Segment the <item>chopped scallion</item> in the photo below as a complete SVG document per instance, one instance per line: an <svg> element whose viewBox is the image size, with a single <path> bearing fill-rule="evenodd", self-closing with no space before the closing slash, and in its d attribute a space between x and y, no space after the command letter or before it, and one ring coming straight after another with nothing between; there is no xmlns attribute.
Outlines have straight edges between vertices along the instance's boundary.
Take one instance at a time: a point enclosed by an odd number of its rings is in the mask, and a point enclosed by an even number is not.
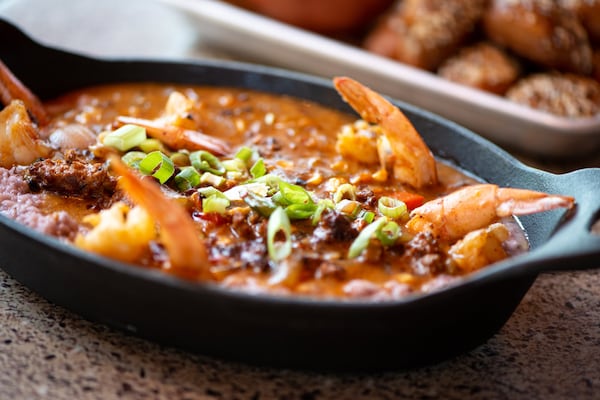
<svg viewBox="0 0 600 400"><path fill-rule="evenodd" d="M394 219L400 219L408 216L408 211L407 207L405 203L399 200L392 197L384 196L379 199L378 204L378 209L382 215Z"/></svg>
<svg viewBox="0 0 600 400"><path fill-rule="evenodd" d="M140 171L144 174L154 176L162 184L166 182L173 174L175 170L174 164L170 158L160 151L156 151L149 154L139 162Z"/></svg>
<svg viewBox="0 0 600 400"><path fill-rule="evenodd" d="M277 207L269 197L261 196L251 191L247 191L241 195L242 198L247 205L251 208L257 212L264 217L269 217Z"/></svg>
<svg viewBox="0 0 600 400"><path fill-rule="evenodd" d="M348 258L352 259L358 257L368 246L371 239L376 233L388 220L384 217L376 220L364 228L353 242L350 247L348 253Z"/></svg>
<svg viewBox="0 0 600 400"><path fill-rule="evenodd" d="M359 216L359 218L361 218L368 223L371 223L374 219L375 215L376 214L370 211L363 211Z"/></svg>
<svg viewBox="0 0 600 400"><path fill-rule="evenodd" d="M361 211L361 204L356 201L344 199L335 205L335 209L351 218L356 218Z"/></svg>
<svg viewBox="0 0 600 400"><path fill-rule="evenodd" d="M377 237L384 246L391 246L395 244L402 234L402 231L399 225L394 221L389 221L380 228L382 229L377 230L376 235Z"/></svg>
<svg viewBox="0 0 600 400"><path fill-rule="evenodd" d="M202 204L203 212L207 213L211 212L215 212L220 214L224 214L229 206L231 202L227 198L216 195L212 195L202 200Z"/></svg>
<svg viewBox="0 0 600 400"><path fill-rule="evenodd" d="M146 157L146 153L139 151L129 151L122 156L122 161L129 166L135 168L139 169L139 165L140 161Z"/></svg>
<svg viewBox="0 0 600 400"><path fill-rule="evenodd" d="M200 175L195 168L189 166L181 169L181 170L174 178L175 183L179 189L183 191L188 190L197 186L200 184Z"/></svg>
<svg viewBox="0 0 600 400"><path fill-rule="evenodd" d="M143 152L148 153L155 151L161 151L166 153L166 149L162 142L160 140L152 138L148 138L144 140L137 146L143 151Z"/></svg>
<svg viewBox="0 0 600 400"><path fill-rule="evenodd" d="M312 219L311 221L313 225L315 225L320 221L322 213L324 212L324 210L328 208L333 209L334 205L332 201L328 199L323 199L318 201L317 207L314 213L313 214Z"/></svg>
<svg viewBox="0 0 600 400"><path fill-rule="evenodd" d="M207 151L202 150L198 151L190 153L190 160L193 167L202 172L208 172L212 173L216 175L223 175L225 172L225 168L216 156Z"/></svg>
<svg viewBox="0 0 600 400"><path fill-rule="evenodd" d="M206 172L201 175L200 179L200 183L205 184L209 184L215 187L219 187L223 185L224 184L226 180L221 176L216 175L209 172Z"/></svg>
<svg viewBox="0 0 600 400"><path fill-rule="evenodd" d="M313 204L314 202L310 194L302 187L298 185L291 184L284 181L280 181L279 186L279 192L281 195L280 201L282 205L299 204Z"/></svg>
<svg viewBox="0 0 600 400"><path fill-rule="evenodd" d="M116 130L109 133L104 137L103 142L104 145L115 148L120 151L127 151L137 146L145 140L146 140L146 132L145 128L136 125L126 124Z"/></svg>
<svg viewBox="0 0 600 400"><path fill-rule="evenodd" d="M318 206L314 203L305 204L299 203L289 205L285 209L286 213L290 219L298 220L299 219L307 219L313 216Z"/></svg>
<svg viewBox="0 0 600 400"><path fill-rule="evenodd" d="M253 178L259 178L265 175L266 173L266 168L264 164L264 160L260 157L252 166L250 169L250 174L251 174Z"/></svg>
<svg viewBox="0 0 600 400"><path fill-rule="evenodd" d="M356 198L356 189L352 184L346 183L339 186L334 194L333 199L335 203L339 202L343 199L355 200Z"/></svg>
<svg viewBox="0 0 600 400"><path fill-rule="evenodd" d="M252 159L254 155L254 151L250 148L245 146L241 148L240 148L236 154L235 156L236 158L242 160L246 165Z"/></svg>
<svg viewBox="0 0 600 400"><path fill-rule="evenodd" d="M290 221L285 211L279 206L271 215L268 222L267 231L267 246L269 257L274 261L280 261L288 257L292 250L291 235L291 226ZM277 241L277 235L281 232L284 236L284 240Z"/></svg>

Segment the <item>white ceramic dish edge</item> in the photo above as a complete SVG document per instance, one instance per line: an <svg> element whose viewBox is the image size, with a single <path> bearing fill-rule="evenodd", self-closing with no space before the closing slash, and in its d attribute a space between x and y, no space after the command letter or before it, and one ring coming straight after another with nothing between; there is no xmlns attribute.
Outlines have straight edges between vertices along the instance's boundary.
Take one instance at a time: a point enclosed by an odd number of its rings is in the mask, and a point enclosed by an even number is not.
<svg viewBox="0 0 600 400"><path fill-rule="evenodd" d="M555 116L524 107L497 96L450 82L429 73L370 53L355 47L264 17L217 0L159 0L189 14L196 20L203 39L229 50L249 61L259 62L322 76L329 78L336 75L350 76L391 97L402 100L441 115L466 127L502 146L532 155L556 158L564 158L593 153L600 149L600 115L592 118L570 119Z"/></svg>

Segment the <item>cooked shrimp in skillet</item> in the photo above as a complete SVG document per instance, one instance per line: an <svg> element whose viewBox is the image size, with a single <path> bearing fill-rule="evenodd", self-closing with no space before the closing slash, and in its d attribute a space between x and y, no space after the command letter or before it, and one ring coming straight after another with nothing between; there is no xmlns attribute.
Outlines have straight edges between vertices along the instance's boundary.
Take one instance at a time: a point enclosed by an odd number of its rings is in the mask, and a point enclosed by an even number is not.
<svg viewBox="0 0 600 400"><path fill-rule="evenodd" d="M193 116L194 102L183 94L176 91L170 95L166 105L164 115L158 119L150 120L125 116L119 116L116 121L121 124L132 124L144 127L150 136L162 141L170 147L176 150L184 149L193 150L207 150L217 155L225 155L231 151L229 145L224 141L193 129L195 124L193 120Z"/></svg>
<svg viewBox="0 0 600 400"><path fill-rule="evenodd" d="M62 128L79 125L95 134L93 144L68 150L50 147L48 155L38 153L29 165L0 168L0 173L11 182L8 199L0 198L0 211L13 208L24 197L36 199L25 211L32 226L40 215L67 214L70 224L42 230L88 251L195 281L208 281L236 290L286 295L383 300L438 288L466 274L527 250L526 239L509 216L573 206L573 198L476 183L476 179L435 158L405 114L383 97L348 77L333 80L340 94L362 118L291 97L240 89L149 83L114 84L82 89L44 104L50 120L41 130L51 135ZM35 144L47 145L33 120L28 120ZM13 112L11 104L3 113L28 117L25 104ZM73 146L76 136L65 136L63 146ZM45 219L45 224L60 224L62 220ZM5 142L13 155L14 143ZM212 136L196 135L199 131L209 132Z"/></svg>
<svg viewBox="0 0 600 400"><path fill-rule="evenodd" d="M161 191L160 187L154 182L143 179L121 161L117 156L110 157L111 167L120 178L119 185L133 202L143 208L159 224L161 240L165 247L169 257L169 262L166 268L183 275L190 274L197 278L208 278L208 264L206 248L199 235L200 233L182 206L167 198Z"/></svg>
<svg viewBox="0 0 600 400"><path fill-rule="evenodd" d="M470 232L486 227L495 222L500 218L515 215L525 215L560 208L572 208L575 200L570 196L554 195L524 189L508 188L501 188L496 185L488 184L480 184L465 187L445 196L430 201L411 211L411 217L406 226L415 232L430 231L442 239L452 241L462 238Z"/></svg>
<svg viewBox="0 0 600 400"><path fill-rule="evenodd" d="M356 112L365 120L370 123L378 124L382 129L385 140L378 139L377 145L380 161L385 169L390 164L395 179L411 185L416 188L420 188L438 183L436 163L432 153L407 117L399 109L377 93L356 81L346 77L335 77L334 85L345 101L349 103Z"/></svg>

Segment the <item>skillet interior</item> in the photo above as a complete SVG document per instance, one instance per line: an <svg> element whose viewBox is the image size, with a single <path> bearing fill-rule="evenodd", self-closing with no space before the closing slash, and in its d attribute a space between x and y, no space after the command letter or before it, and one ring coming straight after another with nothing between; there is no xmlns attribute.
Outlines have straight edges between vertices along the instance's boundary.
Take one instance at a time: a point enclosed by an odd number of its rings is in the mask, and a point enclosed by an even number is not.
<svg viewBox="0 0 600 400"><path fill-rule="evenodd" d="M82 252L0 216L2 267L15 278L50 300L88 318L164 343L207 354L261 364L318 369L368 369L397 368L421 365L456 355L485 341L503 325L535 279L535 273L497 274L467 280L464 284L426 296L381 304L270 297L236 293L210 285L191 284L161 273L129 266ZM40 97L49 98L79 87L108 82L127 81L157 81L243 87L296 96L346 111L351 111L327 81L279 70L233 63L212 62L174 63L143 61L99 61L38 46L8 24L0 22L0 58ZM505 186L517 186L543 190L553 186L553 176L524 167L498 148L461 127L404 103L397 103L406 113L437 156L452 160L460 167L488 181ZM534 248L546 242L563 214L557 211L525 218L524 226ZM507 262L500 269L510 271L516 263Z"/></svg>

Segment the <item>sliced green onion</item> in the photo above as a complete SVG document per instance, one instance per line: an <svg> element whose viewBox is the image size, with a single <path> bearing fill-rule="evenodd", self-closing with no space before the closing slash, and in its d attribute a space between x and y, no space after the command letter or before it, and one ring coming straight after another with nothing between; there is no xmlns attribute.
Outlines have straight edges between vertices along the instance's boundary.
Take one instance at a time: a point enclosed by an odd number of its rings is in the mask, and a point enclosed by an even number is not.
<svg viewBox="0 0 600 400"><path fill-rule="evenodd" d="M292 250L291 235L291 227L289 218L283 209L284 208L278 207L271 215L268 222L267 231L267 246L269 257L275 261L280 261L288 257ZM282 232L285 237L283 241L276 241L276 237L279 232Z"/></svg>
<svg viewBox="0 0 600 400"><path fill-rule="evenodd" d="M378 209L381 214L387 217L395 219L399 219L408 216L408 211L407 207L405 203L399 200L392 197L384 196L378 200Z"/></svg>
<svg viewBox="0 0 600 400"><path fill-rule="evenodd" d="M122 161L129 166L134 168L138 168L139 170L139 164L146 156L147 155L143 152L139 151L129 151L122 156Z"/></svg>
<svg viewBox="0 0 600 400"><path fill-rule="evenodd" d="M314 204L311 195L302 187L298 185L291 184L284 181L280 181L279 185L280 201L282 205L299 204Z"/></svg>
<svg viewBox="0 0 600 400"><path fill-rule="evenodd" d="M346 183L339 186L334 194L333 199L335 203L339 202L343 199L355 200L356 198L356 189L352 184Z"/></svg>
<svg viewBox="0 0 600 400"><path fill-rule="evenodd" d="M170 158L160 151L156 151L147 155L145 158L140 161L139 166L140 170L143 174L150 175L158 179L161 184L165 183L173 174L175 170L174 164Z"/></svg>
<svg viewBox="0 0 600 400"><path fill-rule="evenodd" d="M176 166L182 167L190 165L189 154L182 152L176 152L172 154L171 154L170 158Z"/></svg>
<svg viewBox="0 0 600 400"><path fill-rule="evenodd" d="M216 196L228 199L226 195L224 193L217 189L211 186L207 187L198 188L197 191L201 196L207 198L212 196Z"/></svg>
<svg viewBox="0 0 600 400"><path fill-rule="evenodd" d="M382 226L388 221L387 218L383 217L376 220L364 228L353 242L350 247L348 251L348 258L352 259L358 257L368 246L371 239Z"/></svg>
<svg viewBox="0 0 600 400"><path fill-rule="evenodd" d="M183 191L188 190L197 186L200 184L200 175L195 168L189 166L181 169L181 170L174 178L175 183L178 188Z"/></svg>
<svg viewBox="0 0 600 400"><path fill-rule="evenodd" d="M402 231L399 225L394 221L389 221L378 230L377 229L376 236L384 246L391 246L395 244L398 240L402 234Z"/></svg>
<svg viewBox="0 0 600 400"><path fill-rule="evenodd" d="M340 212L352 218L357 218L361 211L361 204L356 201L346 199L342 199L340 202L335 205L335 209Z"/></svg>
<svg viewBox="0 0 600 400"><path fill-rule="evenodd" d="M367 222L367 223L371 223L374 219L375 215L376 214L370 211L363 211L359 216L359 218L361 218Z"/></svg>
<svg viewBox="0 0 600 400"><path fill-rule="evenodd" d="M205 184L209 184L215 187L219 187L223 185L226 181L223 177L213 174L209 172L206 172L200 176L200 183Z"/></svg>
<svg viewBox="0 0 600 400"><path fill-rule="evenodd" d="M103 144L117 149L120 151L127 151L137 146L145 140L146 140L146 132L145 128L136 125L126 124L116 130L109 133L103 138Z"/></svg>
<svg viewBox="0 0 600 400"><path fill-rule="evenodd" d="M248 191L240 195L247 205L254 210L264 217L269 217L274 212L277 207L270 198L261 196L251 191Z"/></svg>
<svg viewBox="0 0 600 400"><path fill-rule="evenodd" d="M307 219L313 216L317 208L317 205L313 203L305 204L292 204L285 208L286 213L290 219L298 220L299 219Z"/></svg>
<svg viewBox="0 0 600 400"><path fill-rule="evenodd" d="M143 151L143 152L148 153L155 151L159 151L166 152L166 148L160 140L152 138L148 138L144 140L137 146Z"/></svg>
<svg viewBox="0 0 600 400"><path fill-rule="evenodd" d="M334 204L331 200L327 199L322 199L317 203L317 207L314 213L313 214L312 219L311 221L312 225L315 225L320 221L323 211L328 208L332 209L334 208Z"/></svg>
<svg viewBox="0 0 600 400"><path fill-rule="evenodd" d="M246 166L243 160L237 158L233 158L235 159L224 160L221 162L223 166L227 172L242 172L246 171Z"/></svg>
<svg viewBox="0 0 600 400"><path fill-rule="evenodd" d="M264 164L264 160L261 158L259 158L250 169L250 174L251 174L253 178L259 178L265 175L266 173L266 168Z"/></svg>
<svg viewBox="0 0 600 400"><path fill-rule="evenodd" d="M191 164L198 170L204 172L210 172L216 175L223 175L225 172L225 168L216 156L207 151L201 150L190 153L190 158Z"/></svg>
<svg viewBox="0 0 600 400"><path fill-rule="evenodd" d="M217 195L212 195L202 200L202 204L203 212L207 213L214 212L221 214L225 213L227 208L230 204L230 202L227 198L221 197Z"/></svg>
<svg viewBox="0 0 600 400"><path fill-rule="evenodd" d="M267 185L269 188L268 195L272 195L279 191L279 185L282 180L281 178L275 175L271 174L267 174L265 175L251 180L250 183L261 183Z"/></svg>
<svg viewBox="0 0 600 400"><path fill-rule="evenodd" d="M241 148L240 148L236 154L235 156L236 158L241 160L242 161L246 164L252 159L254 155L254 151L250 148L245 146Z"/></svg>

